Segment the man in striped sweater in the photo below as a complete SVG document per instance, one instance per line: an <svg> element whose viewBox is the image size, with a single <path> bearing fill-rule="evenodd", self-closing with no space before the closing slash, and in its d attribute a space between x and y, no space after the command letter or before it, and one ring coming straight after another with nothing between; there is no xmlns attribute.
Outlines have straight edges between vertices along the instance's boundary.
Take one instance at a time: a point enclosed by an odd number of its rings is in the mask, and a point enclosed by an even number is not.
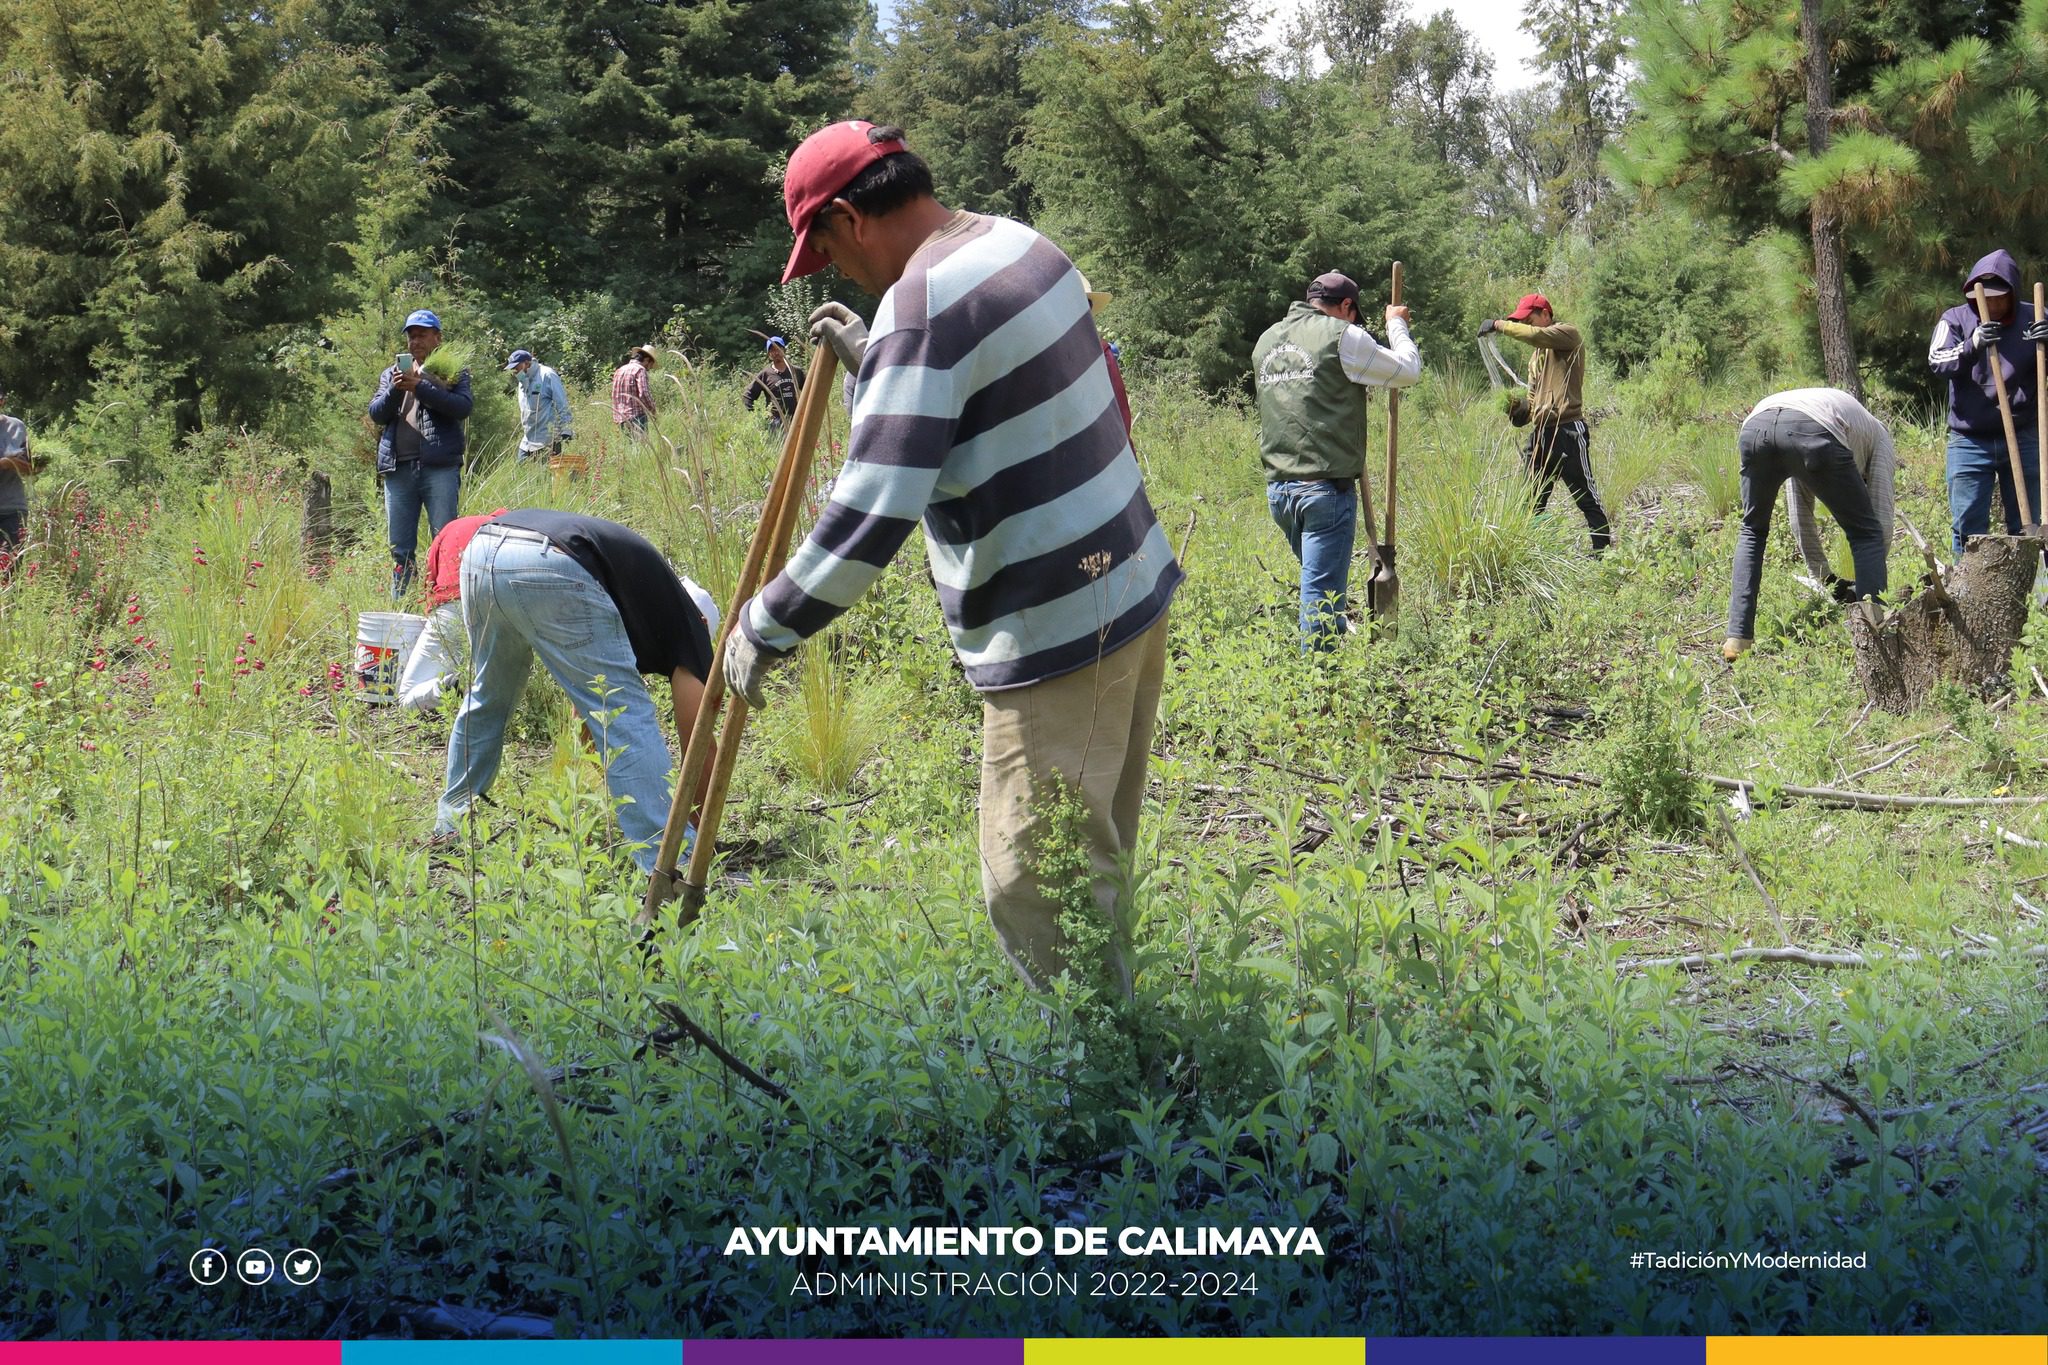
<svg viewBox="0 0 2048 1365"><path fill-rule="evenodd" d="M847 458L817 525L780 575L742 609L727 647L727 682L758 707L767 674L866 592L920 521L945 618L967 679L984 697L980 854L988 911L1004 951L1032 986L1044 989L1065 969L1131 990L1117 917L1119 861L1134 849L1152 734L1165 671L1167 606L1183 575L1157 522L1119 412L1079 271L1051 241L1015 221L948 210L936 200L928 167L904 146L900 130L847 121L812 134L791 157L785 177L786 212L796 240L784 281L832 266L880 299L871 336L847 310L830 304L814 318L815 333L858 375ZM1093 900L1110 927L1108 962L1070 960L1057 902L1036 875L1044 798L1058 785L1077 798L1094 875Z"/></svg>

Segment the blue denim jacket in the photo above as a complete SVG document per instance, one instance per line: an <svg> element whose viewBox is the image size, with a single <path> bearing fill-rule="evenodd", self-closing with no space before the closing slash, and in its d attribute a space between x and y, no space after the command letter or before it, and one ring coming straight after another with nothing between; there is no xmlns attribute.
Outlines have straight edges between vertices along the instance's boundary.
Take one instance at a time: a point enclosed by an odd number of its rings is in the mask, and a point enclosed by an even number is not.
<svg viewBox="0 0 2048 1365"><path fill-rule="evenodd" d="M422 447L420 462L423 467L461 466L465 449L465 421L474 407L469 374L465 369L451 388L423 375L415 393L422 410ZM377 389L367 408L370 418L381 426L376 465L380 474L392 473L397 466L392 453L392 425L398 420L402 394L392 387L398 373L395 365L383 371Z"/></svg>

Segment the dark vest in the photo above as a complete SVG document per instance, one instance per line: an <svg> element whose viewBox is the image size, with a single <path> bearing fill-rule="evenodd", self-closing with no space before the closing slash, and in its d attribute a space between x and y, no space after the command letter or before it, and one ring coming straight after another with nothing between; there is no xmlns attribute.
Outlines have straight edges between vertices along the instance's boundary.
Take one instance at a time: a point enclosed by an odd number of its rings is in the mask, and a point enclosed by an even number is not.
<svg viewBox="0 0 2048 1365"><path fill-rule="evenodd" d="M1341 339L1350 324L1322 313L1306 302L1295 302L1284 317L1261 336L1252 352L1260 425L1261 453L1269 481L1356 478L1363 472L1367 389L1345 377L1339 351Z"/></svg>

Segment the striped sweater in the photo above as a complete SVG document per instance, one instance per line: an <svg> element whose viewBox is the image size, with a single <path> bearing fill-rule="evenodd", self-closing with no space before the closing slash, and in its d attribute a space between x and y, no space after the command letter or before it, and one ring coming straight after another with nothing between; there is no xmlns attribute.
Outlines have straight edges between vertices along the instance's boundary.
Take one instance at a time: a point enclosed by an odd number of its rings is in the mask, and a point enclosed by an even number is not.
<svg viewBox="0 0 2048 1365"><path fill-rule="evenodd" d="M819 522L780 575L743 610L740 627L761 648L783 654L822 629L870 587L920 520L945 619L970 684L984 692L1026 686L1083 668L1135 638L1160 618L1183 576L1147 498L1077 269L1055 245L1032 229L1007 219L959 213L919 249L879 305L856 387L849 452Z"/></svg>

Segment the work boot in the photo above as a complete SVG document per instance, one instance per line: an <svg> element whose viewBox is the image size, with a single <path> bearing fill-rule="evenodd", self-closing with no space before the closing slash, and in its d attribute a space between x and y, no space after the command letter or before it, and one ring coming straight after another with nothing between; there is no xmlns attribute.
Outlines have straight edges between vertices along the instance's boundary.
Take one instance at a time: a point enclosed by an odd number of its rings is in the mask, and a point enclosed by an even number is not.
<svg viewBox="0 0 2048 1365"><path fill-rule="evenodd" d="M1731 637L1725 639L1721 654L1725 660L1732 663L1753 647L1753 638Z"/></svg>

